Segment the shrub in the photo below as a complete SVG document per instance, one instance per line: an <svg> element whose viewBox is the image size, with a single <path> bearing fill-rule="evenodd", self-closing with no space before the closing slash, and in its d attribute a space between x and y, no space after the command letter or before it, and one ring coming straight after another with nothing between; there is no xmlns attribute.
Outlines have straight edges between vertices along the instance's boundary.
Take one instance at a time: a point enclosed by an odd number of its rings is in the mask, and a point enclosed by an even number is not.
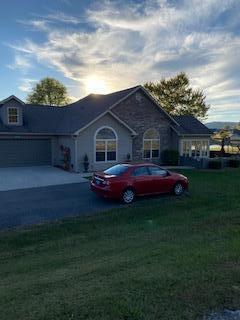
<svg viewBox="0 0 240 320"><path fill-rule="evenodd" d="M221 160L210 160L209 163L209 165L208 165L210 169L220 169L222 168L222 164Z"/></svg>
<svg viewBox="0 0 240 320"><path fill-rule="evenodd" d="M176 150L164 150L161 155L162 161L164 164L171 165L178 165L179 156L179 152Z"/></svg>
<svg viewBox="0 0 240 320"><path fill-rule="evenodd" d="M228 166L233 168L237 168L240 167L240 160L236 159L229 159L228 162Z"/></svg>

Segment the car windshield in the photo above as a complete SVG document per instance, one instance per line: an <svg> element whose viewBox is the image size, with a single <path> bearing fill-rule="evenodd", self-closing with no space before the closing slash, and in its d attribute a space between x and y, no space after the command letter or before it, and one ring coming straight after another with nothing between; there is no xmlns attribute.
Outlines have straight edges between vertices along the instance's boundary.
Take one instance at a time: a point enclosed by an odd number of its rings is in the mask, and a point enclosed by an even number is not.
<svg viewBox="0 0 240 320"><path fill-rule="evenodd" d="M119 176L128 170L129 166L127 165L123 165L117 164L119 165L116 165L104 171L105 174Z"/></svg>

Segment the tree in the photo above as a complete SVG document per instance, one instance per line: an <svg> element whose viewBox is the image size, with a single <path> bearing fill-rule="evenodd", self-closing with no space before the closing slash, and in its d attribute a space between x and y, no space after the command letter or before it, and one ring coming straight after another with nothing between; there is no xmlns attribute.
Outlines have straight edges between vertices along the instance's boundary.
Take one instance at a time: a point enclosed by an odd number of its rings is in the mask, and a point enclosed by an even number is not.
<svg viewBox="0 0 240 320"><path fill-rule="evenodd" d="M43 79L38 83L36 85L32 90L32 92L28 95L27 99L27 103L36 104L44 104L52 106L60 106L64 105L68 103L70 99L69 99L66 87L57 80L53 78L51 78L47 77Z"/></svg>
<svg viewBox="0 0 240 320"><path fill-rule="evenodd" d="M186 74L182 72L175 76L169 79L163 79L158 82L147 82L144 86L153 96L159 103L165 111L172 115L192 115L200 119L205 119L210 106L206 104L205 100L206 98L202 91L198 89L194 90L190 87L190 83L188 78Z"/></svg>
<svg viewBox="0 0 240 320"><path fill-rule="evenodd" d="M234 127L234 129L240 130L240 122L238 122Z"/></svg>
<svg viewBox="0 0 240 320"><path fill-rule="evenodd" d="M225 154L225 145L229 144L230 142L230 136L231 132L229 131L230 127L228 126L226 126L220 130L215 134L213 135L213 139L215 140L219 140L221 143L221 153L223 157Z"/></svg>

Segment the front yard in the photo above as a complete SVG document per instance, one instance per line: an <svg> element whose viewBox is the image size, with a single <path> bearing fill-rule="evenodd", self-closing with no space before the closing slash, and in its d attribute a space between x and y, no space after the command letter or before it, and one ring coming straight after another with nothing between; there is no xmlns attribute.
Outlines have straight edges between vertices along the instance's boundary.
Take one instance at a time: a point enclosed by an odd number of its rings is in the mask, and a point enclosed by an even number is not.
<svg viewBox="0 0 240 320"><path fill-rule="evenodd" d="M134 206L109 212L92 217L67 220L56 224L50 224L25 230L0 234L0 319L48 320L77 319L131 320L152 319L170 320L187 319L202 319L204 314L225 308L240 308L240 169L221 171L188 171L184 173L190 177L190 196L179 198L163 197L140 201Z"/></svg>

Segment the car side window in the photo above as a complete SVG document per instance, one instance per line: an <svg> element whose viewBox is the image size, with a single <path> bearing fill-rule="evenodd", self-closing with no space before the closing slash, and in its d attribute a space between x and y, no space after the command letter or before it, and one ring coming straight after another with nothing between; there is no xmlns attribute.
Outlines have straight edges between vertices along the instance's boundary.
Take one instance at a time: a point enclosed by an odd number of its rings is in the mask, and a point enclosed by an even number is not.
<svg viewBox="0 0 240 320"><path fill-rule="evenodd" d="M149 167L150 174L154 176L159 176L163 177L167 176L167 171L159 167Z"/></svg>
<svg viewBox="0 0 240 320"><path fill-rule="evenodd" d="M144 167L139 167L135 168L132 175L137 177L140 176L145 176L149 175L149 171L148 171L147 167L143 166Z"/></svg>

